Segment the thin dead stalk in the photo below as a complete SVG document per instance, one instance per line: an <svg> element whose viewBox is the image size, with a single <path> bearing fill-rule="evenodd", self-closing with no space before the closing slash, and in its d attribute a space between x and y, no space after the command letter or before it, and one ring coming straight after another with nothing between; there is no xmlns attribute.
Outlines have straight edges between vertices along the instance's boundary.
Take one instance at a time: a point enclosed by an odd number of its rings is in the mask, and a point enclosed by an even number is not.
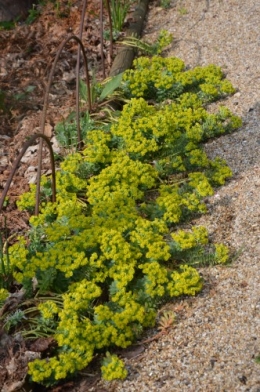
<svg viewBox="0 0 260 392"><path fill-rule="evenodd" d="M40 125L40 133L44 135L46 117L48 105L50 88L52 83L53 78L55 69L61 53L63 49L68 42L72 40L76 41L80 47L83 54L85 69L87 89L88 91L88 100L89 112L92 108L91 104L90 83L88 71L88 63L86 53L82 42L79 37L73 35L66 38L60 45L53 63L49 77L47 87L45 94L43 110ZM42 159L42 139L40 142L38 159L37 178L37 183L36 198L37 196L36 204L39 208L40 186L41 173ZM78 142L78 146L82 145L81 144L81 137L79 115L79 88L77 88L77 106L76 110L78 114L77 115ZM79 85L79 70L77 67L76 72L77 85ZM37 209L37 214L39 212Z"/></svg>
<svg viewBox="0 0 260 392"><path fill-rule="evenodd" d="M103 0L100 0L100 47L101 47L100 51L102 67L103 78L105 78L105 69L104 54L103 29Z"/></svg>
<svg viewBox="0 0 260 392"><path fill-rule="evenodd" d="M112 62L113 50L113 30L111 14L110 1L111 0L106 0L107 9L108 13L109 24L110 36L110 58Z"/></svg>
<svg viewBox="0 0 260 392"><path fill-rule="evenodd" d="M14 164L5 186L0 200L0 212L2 209L4 204L5 198L9 189L15 173L23 156L27 150L29 146L30 146L39 138L46 143L48 148L50 152L50 156L52 176L52 202L56 202L56 179L55 170L54 155L51 142L50 142L48 137L46 135L40 134L35 134L25 143ZM39 195L36 194L35 216L36 215L38 215L39 211Z"/></svg>
<svg viewBox="0 0 260 392"><path fill-rule="evenodd" d="M78 145L78 149L82 148L81 132L80 125L80 119L79 98L79 75L80 63L80 59L81 49L83 52L83 57L85 52L79 44L78 46L77 58L76 73L76 119L77 127ZM86 10L87 0L83 0L83 6L81 14L80 29L78 37L82 43L82 38L84 25L85 15ZM89 113L91 110L91 103L90 84L88 70L88 64L86 65L85 63L86 83L87 83L88 97ZM85 55L86 59L87 61L87 57Z"/></svg>

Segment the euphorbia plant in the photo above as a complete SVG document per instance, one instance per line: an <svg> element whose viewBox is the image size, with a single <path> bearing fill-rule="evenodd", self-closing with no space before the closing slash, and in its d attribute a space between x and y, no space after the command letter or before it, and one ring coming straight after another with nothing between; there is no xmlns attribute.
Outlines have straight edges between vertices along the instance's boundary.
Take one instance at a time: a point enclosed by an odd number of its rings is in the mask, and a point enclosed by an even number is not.
<svg viewBox="0 0 260 392"><path fill-rule="evenodd" d="M58 307L51 298L42 302L38 309L42 320L56 320L55 338L58 346L49 358L36 360L29 364L29 373L34 381L46 384L52 384L87 366L97 352L112 351L114 347L127 347L140 337L144 327L154 326L157 306L162 302L181 295L194 295L202 289L203 281L192 263L197 264L198 258L210 253L212 262L227 262L229 250L222 244L210 244L206 229L202 227L193 227L189 230L182 226L195 214L207 212L202 198L213 194L215 186L222 185L232 172L221 159L210 160L203 149L202 143L209 138L232 131L240 125L240 120L224 107L214 114L207 112L207 104L234 92L232 85L227 81L219 68L214 66L198 67L193 70L186 70L182 61L175 58L166 59L156 56L151 59L141 58L137 59L132 70L126 72L123 78L123 90L129 99L118 118L104 128L92 127L86 131L84 151L69 154L61 164L57 176L57 200L54 204L48 201L42 203L39 216L30 218L31 231L10 248L10 259L17 281L33 294L60 293L63 305ZM102 366L102 373L106 379L126 376L122 362L108 352ZM18 204L22 208L30 208L34 203L35 186L31 186L31 193L24 194ZM43 178L43 187L49 179Z"/></svg>

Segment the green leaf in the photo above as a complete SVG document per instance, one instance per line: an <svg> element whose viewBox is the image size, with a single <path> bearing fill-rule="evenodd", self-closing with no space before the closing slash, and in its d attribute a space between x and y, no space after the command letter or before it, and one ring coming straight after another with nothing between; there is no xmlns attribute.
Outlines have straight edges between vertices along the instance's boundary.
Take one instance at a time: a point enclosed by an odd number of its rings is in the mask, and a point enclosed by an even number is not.
<svg viewBox="0 0 260 392"><path fill-rule="evenodd" d="M260 364L260 356L258 356L255 358L255 362L258 364Z"/></svg>
<svg viewBox="0 0 260 392"><path fill-rule="evenodd" d="M79 81L79 89L80 97L81 97L83 101L88 102L88 94L87 85L81 78Z"/></svg>
<svg viewBox="0 0 260 392"><path fill-rule="evenodd" d="M104 89L102 91L100 96L100 100L102 100L113 93L120 85L122 80L123 72L111 78L109 78L105 85Z"/></svg>
<svg viewBox="0 0 260 392"><path fill-rule="evenodd" d="M33 92L36 87L37 86L30 85L25 89L26 93L28 93Z"/></svg>
<svg viewBox="0 0 260 392"><path fill-rule="evenodd" d="M10 30L14 28L15 26L15 22L13 21L4 21L0 22L0 30Z"/></svg>

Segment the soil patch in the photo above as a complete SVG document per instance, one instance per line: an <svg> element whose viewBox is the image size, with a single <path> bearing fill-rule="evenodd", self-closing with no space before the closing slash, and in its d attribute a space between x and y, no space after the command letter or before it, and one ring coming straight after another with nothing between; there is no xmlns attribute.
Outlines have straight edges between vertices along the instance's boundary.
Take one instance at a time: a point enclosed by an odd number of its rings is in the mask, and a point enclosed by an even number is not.
<svg viewBox="0 0 260 392"><path fill-rule="evenodd" d="M63 39L72 34L78 35L81 15L82 1L74 1L72 7L68 1L63 0L58 2L59 8L54 3L48 3L43 6L38 5L40 16L30 25L25 23L19 24L13 29L0 31L1 50L0 55L0 167L0 190L3 189L14 161L26 140L32 135L39 132L39 125L49 73L58 48ZM62 52L54 76L49 98L49 106L47 116L46 135L53 137L53 127L75 109L75 96L76 76L75 71L77 59L77 45L76 41L69 41ZM25 213L17 212L15 203L20 194L28 189L28 182L35 181L37 161L37 145L30 147L17 172L8 193L7 205L0 223L3 229L3 218L6 222L8 235L19 232L27 227L28 217ZM85 48L89 63L89 73L97 80L103 80L101 63L100 24L100 16L99 3L93 0L87 2L87 6L82 40ZM111 63L109 52L109 40L104 40L105 71L108 76ZM46 150L43 161L43 172L49 171L49 159ZM105 10L104 23L104 30L109 30L107 14ZM83 60L81 60L80 77L84 78Z"/></svg>
<svg viewBox="0 0 260 392"><path fill-rule="evenodd" d="M41 14L32 24L20 23L11 31L4 30L0 31L0 125L0 193L3 190L13 164L23 145L30 136L39 132L39 126L41 114L43 107L43 100L50 70L58 48L63 39L72 34L79 35L82 1L74 1L72 6L70 1L59 0L59 9L52 2L40 7ZM47 355L53 344L52 338L41 338L32 342L26 341L19 335L14 336L6 334L0 322L0 389L4 392L11 392L15 390L46 391L51 389L43 388L38 385L26 384L27 365L30 360L37 358L40 354ZM54 125L66 118L71 111L75 110L75 99L76 76L75 71L77 59L77 43L71 40L62 52L54 76L49 98L49 106L47 116L46 134L50 137L54 136ZM37 164L37 156L38 144L29 148L19 167L9 190L5 208L0 217L0 229L3 240L12 243L14 237L28 229L29 213L17 211L16 202L21 194L29 189L29 183L35 180ZM89 63L89 74L97 80L103 80L103 72L101 64L100 19L99 1L89 0L87 6L82 40L85 48ZM78 376L76 381L67 382L61 387L55 387L52 391L88 391L98 380L99 376L94 363L90 376ZM0 317L9 311L14 312L22 301L24 295L20 287L14 286L12 295L1 311ZM111 65L111 58L109 52L109 40L104 40L105 72L108 76ZM49 171L49 160L47 151L44 151L42 168L43 172ZM103 29L109 31L108 20L105 10ZM80 76L84 79L84 72L83 61L81 61Z"/></svg>

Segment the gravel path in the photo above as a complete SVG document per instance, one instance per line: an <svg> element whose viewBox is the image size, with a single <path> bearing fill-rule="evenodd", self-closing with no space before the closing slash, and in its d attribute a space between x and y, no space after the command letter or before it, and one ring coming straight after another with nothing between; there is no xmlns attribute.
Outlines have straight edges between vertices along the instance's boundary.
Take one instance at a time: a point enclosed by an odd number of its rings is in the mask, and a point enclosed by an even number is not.
<svg viewBox="0 0 260 392"><path fill-rule="evenodd" d="M167 10L153 6L149 14L145 35L145 39L153 40L161 29L166 29L173 33L175 40L168 55L182 58L188 66L205 65L213 63L221 66L238 91L235 95L224 102L233 112L242 116L244 120L244 126L234 134L222 137L207 144L206 149L211 158L217 155L226 159L234 173L233 179L208 200L209 214L195 222L205 225L216 242L221 241L240 252L240 256L228 267L218 266L199 270L205 279L205 287L202 293L195 298L188 298L165 306L177 312L177 322L167 335L145 346L145 350L138 356L126 360L130 376L123 382L103 383L98 386L108 391L145 391L242 392L260 392L260 364L256 364L255 357L260 354L260 156L260 0L172 0L172 7Z"/></svg>

